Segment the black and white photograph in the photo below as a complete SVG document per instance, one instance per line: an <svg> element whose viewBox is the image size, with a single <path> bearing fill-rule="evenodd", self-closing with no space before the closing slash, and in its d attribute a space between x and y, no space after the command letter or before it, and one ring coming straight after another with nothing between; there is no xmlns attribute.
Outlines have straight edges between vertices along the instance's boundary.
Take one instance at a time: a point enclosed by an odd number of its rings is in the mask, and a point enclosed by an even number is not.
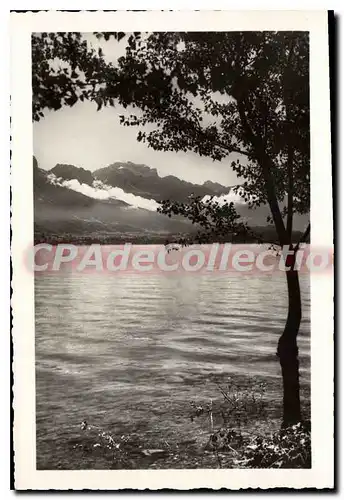
<svg viewBox="0 0 344 500"><path fill-rule="evenodd" d="M329 487L333 484L333 241L327 13L261 12L258 17L220 12L160 12L103 12L107 22L78 13L44 13L14 14L13 44L13 141L12 188L13 192L14 442L18 489L220 488Z"/></svg>

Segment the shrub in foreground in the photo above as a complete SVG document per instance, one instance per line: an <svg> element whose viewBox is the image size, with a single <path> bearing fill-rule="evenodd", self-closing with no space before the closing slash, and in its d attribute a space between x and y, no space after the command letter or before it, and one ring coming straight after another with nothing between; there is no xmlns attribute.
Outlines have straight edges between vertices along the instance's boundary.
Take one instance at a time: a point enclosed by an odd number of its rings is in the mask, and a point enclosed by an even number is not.
<svg viewBox="0 0 344 500"><path fill-rule="evenodd" d="M235 460L235 464L239 467L252 468L311 468L311 437L310 426L308 422L300 422L292 426L281 430L266 438L259 436L255 437L241 452L241 457Z"/></svg>

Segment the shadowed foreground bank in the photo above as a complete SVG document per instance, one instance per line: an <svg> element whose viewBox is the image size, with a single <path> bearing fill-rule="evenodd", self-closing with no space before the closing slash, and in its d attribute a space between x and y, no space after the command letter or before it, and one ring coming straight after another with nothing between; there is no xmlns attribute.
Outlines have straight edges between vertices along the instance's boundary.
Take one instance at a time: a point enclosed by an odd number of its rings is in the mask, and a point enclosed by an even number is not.
<svg viewBox="0 0 344 500"><path fill-rule="evenodd" d="M310 413L310 386L302 387L304 422L285 430L280 429L282 412L280 381L267 382L261 377L225 377L213 376L211 381L214 386L214 398L207 401L180 401L176 393L162 406L155 402L136 404L135 412L139 411L143 415L140 422L130 420L130 406L127 422L115 422L105 429L87 419L78 424L73 422L58 441L40 441L37 469L174 469L199 468L311 468Z"/></svg>

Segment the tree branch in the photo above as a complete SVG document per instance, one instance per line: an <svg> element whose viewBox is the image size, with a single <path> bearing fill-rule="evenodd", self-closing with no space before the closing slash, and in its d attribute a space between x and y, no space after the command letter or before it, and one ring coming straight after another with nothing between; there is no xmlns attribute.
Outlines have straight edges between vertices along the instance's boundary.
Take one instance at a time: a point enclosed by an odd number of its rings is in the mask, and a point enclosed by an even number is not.
<svg viewBox="0 0 344 500"><path fill-rule="evenodd" d="M217 140L212 140L213 144L226 150L230 153L234 152L245 156L250 157L252 156L250 152L244 151L239 148L234 148L227 145ZM198 132L201 137L202 137L206 136L206 132L202 127L198 120L197 122L188 120L185 119L188 125L193 127L196 132ZM163 113L166 115L164 116L176 118L179 122L181 118L177 113L170 112L172 111L168 111Z"/></svg>
<svg viewBox="0 0 344 500"><path fill-rule="evenodd" d="M287 167L288 181L288 193L287 216L287 229L286 229L290 245L292 242L293 215L293 207L294 175L293 170L294 150L292 144L291 138L288 137ZM285 91L286 117L288 128L289 133L290 131L291 124L290 117L289 100L289 96L286 90ZM286 68L284 75L286 80L286 74L290 66L293 54L294 44L294 40L292 40L290 44L288 57L287 61Z"/></svg>
<svg viewBox="0 0 344 500"><path fill-rule="evenodd" d="M273 168L273 164L270 158L266 153L263 145L252 129L247 119L244 99L237 95L238 108L241 121L245 132L254 149L256 157L262 169L266 185L268 201L278 236L280 243L282 246L288 243L288 239L280 209L278 203L273 178L271 172Z"/></svg>

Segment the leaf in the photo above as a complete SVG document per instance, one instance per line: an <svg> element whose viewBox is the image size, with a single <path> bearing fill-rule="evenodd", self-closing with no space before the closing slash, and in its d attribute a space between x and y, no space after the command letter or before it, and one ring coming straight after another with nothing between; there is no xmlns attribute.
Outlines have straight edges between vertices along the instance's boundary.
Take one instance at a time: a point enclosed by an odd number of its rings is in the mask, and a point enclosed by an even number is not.
<svg viewBox="0 0 344 500"><path fill-rule="evenodd" d="M72 106L77 102L78 98L76 94L74 94L69 98L65 100L65 101L67 105Z"/></svg>

